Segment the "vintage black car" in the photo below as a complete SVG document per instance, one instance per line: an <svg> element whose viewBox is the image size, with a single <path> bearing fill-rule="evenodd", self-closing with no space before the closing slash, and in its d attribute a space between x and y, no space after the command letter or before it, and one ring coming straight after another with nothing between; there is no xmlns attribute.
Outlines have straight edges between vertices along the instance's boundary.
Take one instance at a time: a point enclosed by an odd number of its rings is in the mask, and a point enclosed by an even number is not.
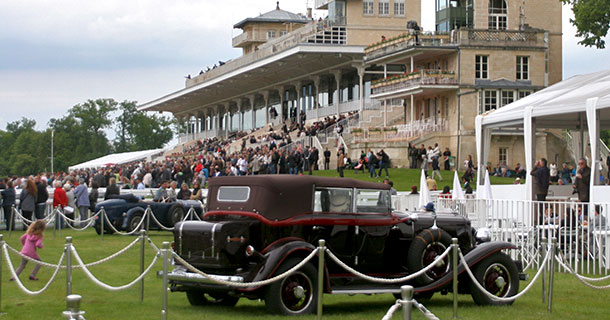
<svg viewBox="0 0 610 320"><path fill-rule="evenodd" d="M430 264L449 247L453 237L458 239L459 245L475 275L491 294L501 297L512 296L518 292L521 266L502 250L516 249L511 243L478 241L468 219L454 213L400 212L391 210L390 186L382 184L365 182L349 179L302 176L275 175L271 176L220 177L210 180L206 214L203 221L178 222L174 231L174 250L187 262L202 271L222 279L243 282L261 281L282 273L299 263L316 248L320 239L325 239L327 247L342 261L358 271L375 277L398 278L415 272ZM269 312L283 314L304 314L316 310L318 262L314 259L291 276L263 287L241 288L216 284L211 280L189 270L176 261L174 269L169 275L171 291L185 291L192 305L216 304L233 305L241 298L264 299ZM346 271L337 264L327 259L325 265L324 292L330 294L355 294L400 293L400 285L409 284L414 285L417 298L429 298L436 292L451 292L452 275L449 257L437 262L433 269L410 282L389 285L365 281ZM478 290L461 267L459 271L459 293L470 293L477 304L506 304L491 299Z"/></svg>
<svg viewBox="0 0 610 320"><path fill-rule="evenodd" d="M177 223L183 220L192 206L200 218L203 212L203 206L200 201L192 200L180 200L172 202L162 202L144 201L132 194L114 196L110 199L97 203L95 207L95 213L98 213L103 206L107 218L117 230L124 231L132 231L139 226L146 210L149 206L156 219L166 228L171 228ZM144 221L150 229L163 229L151 217L149 222ZM102 229L102 223L101 219L96 219L94 226L97 233L101 235ZM107 221L104 221L104 233L111 234L115 231L107 225Z"/></svg>

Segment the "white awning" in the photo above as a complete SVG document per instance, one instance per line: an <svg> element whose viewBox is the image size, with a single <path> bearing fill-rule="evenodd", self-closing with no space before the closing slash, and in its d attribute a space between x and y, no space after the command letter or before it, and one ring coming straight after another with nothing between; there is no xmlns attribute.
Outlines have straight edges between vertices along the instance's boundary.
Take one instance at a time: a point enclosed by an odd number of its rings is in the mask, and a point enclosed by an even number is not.
<svg viewBox="0 0 610 320"><path fill-rule="evenodd" d="M151 149L153 150L148 150L132 152L120 153L107 155L102 157L69 167L69 170L85 169L90 168L98 168L110 165L118 165L127 163L135 161L144 160L150 161L153 156L163 153L165 149Z"/></svg>
<svg viewBox="0 0 610 320"><path fill-rule="evenodd" d="M541 127L551 127L554 123L558 127L572 127L575 120L572 114L586 111L587 99L595 97L599 98L596 105L596 110L609 109L610 107L610 70L575 76L533 94L492 112L482 116L482 127L499 127L506 126L521 127L523 123L524 112L527 107L532 107L532 118L544 117L545 124ZM610 115L610 109L602 112ZM602 114L601 119L610 119L606 117Z"/></svg>

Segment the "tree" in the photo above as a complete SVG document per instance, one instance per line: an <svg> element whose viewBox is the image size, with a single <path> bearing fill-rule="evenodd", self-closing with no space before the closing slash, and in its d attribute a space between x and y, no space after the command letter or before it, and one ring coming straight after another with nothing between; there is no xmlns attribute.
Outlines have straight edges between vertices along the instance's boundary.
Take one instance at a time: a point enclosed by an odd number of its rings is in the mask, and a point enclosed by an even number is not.
<svg viewBox="0 0 610 320"><path fill-rule="evenodd" d="M116 120L116 126L115 130L116 134L114 145L116 152L124 152L144 150L160 148L173 138L173 133L171 127L172 121L166 117L138 110L135 101L124 101L118 106L121 113Z"/></svg>
<svg viewBox="0 0 610 320"><path fill-rule="evenodd" d="M574 19L570 19L570 21L577 29L576 36L585 38L579 42L579 44L589 47L594 46L600 49L605 48L605 42L604 37L607 36L610 25L610 0L562 0L564 4L572 5L572 10L574 14Z"/></svg>

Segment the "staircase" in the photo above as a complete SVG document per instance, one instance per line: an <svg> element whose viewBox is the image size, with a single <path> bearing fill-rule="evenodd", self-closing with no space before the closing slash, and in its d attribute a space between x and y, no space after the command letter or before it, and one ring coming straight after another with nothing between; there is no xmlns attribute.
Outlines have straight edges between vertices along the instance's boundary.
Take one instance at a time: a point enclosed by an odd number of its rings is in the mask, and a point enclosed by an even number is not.
<svg viewBox="0 0 610 320"><path fill-rule="evenodd" d="M364 110L362 116L360 123L360 128L377 127L384 127L384 109L383 104L379 110ZM400 105L388 105L387 120L387 126L398 124L402 119L404 122L404 106Z"/></svg>

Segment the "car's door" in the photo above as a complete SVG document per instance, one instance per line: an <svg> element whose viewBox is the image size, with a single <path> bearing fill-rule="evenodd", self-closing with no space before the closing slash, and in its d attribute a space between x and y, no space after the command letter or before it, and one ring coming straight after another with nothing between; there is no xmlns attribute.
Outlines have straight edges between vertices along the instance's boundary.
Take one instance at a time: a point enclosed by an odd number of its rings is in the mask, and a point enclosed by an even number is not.
<svg viewBox="0 0 610 320"><path fill-rule="evenodd" d="M392 226L393 228L390 204L391 200L390 195L388 190L377 190L355 189L355 213L357 224L355 232L355 242L357 246L354 253L356 262L357 269L363 272L380 274L388 271L388 257L387 244Z"/></svg>

